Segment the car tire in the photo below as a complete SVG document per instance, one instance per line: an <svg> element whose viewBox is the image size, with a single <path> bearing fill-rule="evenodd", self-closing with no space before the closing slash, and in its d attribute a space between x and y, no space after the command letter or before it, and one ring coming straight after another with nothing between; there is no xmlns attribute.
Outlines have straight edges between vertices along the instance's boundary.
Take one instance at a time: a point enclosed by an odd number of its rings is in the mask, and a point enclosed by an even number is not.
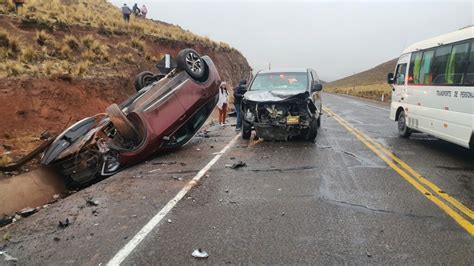
<svg viewBox="0 0 474 266"><path fill-rule="evenodd" d="M198 53L194 50L189 48L183 50L178 53L177 60L177 64L178 68L185 71L194 79L200 81L206 79L206 66L204 61Z"/></svg>
<svg viewBox="0 0 474 266"><path fill-rule="evenodd" d="M398 117L398 132L400 137L405 138L409 138L412 132L410 128L407 125L406 120L406 116L404 111L401 111Z"/></svg>
<svg viewBox="0 0 474 266"><path fill-rule="evenodd" d="M306 140L311 142L315 143L318 131L318 124L317 120L314 119L310 122L310 126L307 131Z"/></svg>
<svg viewBox="0 0 474 266"><path fill-rule="evenodd" d="M317 121L317 123L318 129L321 125L321 115L319 115Z"/></svg>
<svg viewBox="0 0 474 266"><path fill-rule="evenodd" d="M137 130L127 117L125 115L117 104L113 103L115 104L110 105L106 110L106 112L115 128L122 137L127 140L136 140L138 136L139 135Z"/></svg>
<svg viewBox="0 0 474 266"><path fill-rule="evenodd" d="M242 121L242 139L249 140L251 136L252 131L251 124L245 121Z"/></svg>
<svg viewBox="0 0 474 266"><path fill-rule="evenodd" d="M145 71L138 74L135 79L134 85L137 92L141 90L143 88L151 84L155 81L156 81L155 75L151 72L149 71Z"/></svg>

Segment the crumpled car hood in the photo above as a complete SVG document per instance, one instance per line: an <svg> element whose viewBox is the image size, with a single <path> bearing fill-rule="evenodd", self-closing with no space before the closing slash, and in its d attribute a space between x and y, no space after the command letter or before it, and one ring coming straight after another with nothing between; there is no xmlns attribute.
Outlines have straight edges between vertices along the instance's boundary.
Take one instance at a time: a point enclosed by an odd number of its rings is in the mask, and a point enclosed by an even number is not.
<svg viewBox="0 0 474 266"><path fill-rule="evenodd" d="M299 95L307 94L307 90L300 90L296 91L292 90L291 91L287 90L277 90L273 91L249 91L244 94L244 99L247 100L255 102L281 101L289 99Z"/></svg>

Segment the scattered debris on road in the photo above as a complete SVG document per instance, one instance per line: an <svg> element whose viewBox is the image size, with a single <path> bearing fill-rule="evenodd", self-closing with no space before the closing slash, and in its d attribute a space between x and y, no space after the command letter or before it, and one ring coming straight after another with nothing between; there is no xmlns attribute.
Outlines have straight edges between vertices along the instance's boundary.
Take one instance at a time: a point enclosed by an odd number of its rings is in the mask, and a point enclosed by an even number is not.
<svg viewBox="0 0 474 266"><path fill-rule="evenodd" d="M3 255L4 257L4 261L18 261L18 259L10 255L4 251L0 251L0 255Z"/></svg>
<svg viewBox="0 0 474 266"><path fill-rule="evenodd" d="M209 257L209 254L205 251L203 251L203 250L199 248L199 249L194 250L192 254L193 257L201 259L204 259Z"/></svg>
<svg viewBox="0 0 474 266"><path fill-rule="evenodd" d="M367 258L368 256L369 258L373 256L372 255L368 250L367 248L366 251Z"/></svg>
<svg viewBox="0 0 474 266"><path fill-rule="evenodd" d="M167 220L168 223L172 223L172 220L170 219Z"/></svg>
<svg viewBox="0 0 474 266"><path fill-rule="evenodd" d="M232 169L237 169L242 167L246 167L247 166L246 163L242 162L243 161L239 161L231 165L229 164L225 166Z"/></svg>
<svg viewBox="0 0 474 266"><path fill-rule="evenodd" d="M173 165L178 163L175 161L170 161L168 162L153 162L152 165Z"/></svg>
<svg viewBox="0 0 474 266"><path fill-rule="evenodd" d="M89 198L85 200L87 201L86 202L87 206L92 207L98 206L99 205L99 201L97 200L91 199L93 198Z"/></svg>
<svg viewBox="0 0 474 266"><path fill-rule="evenodd" d="M69 226L70 224L70 222L68 218L65 218L67 219L63 222L64 221L59 221L58 226L58 227L63 229Z"/></svg>

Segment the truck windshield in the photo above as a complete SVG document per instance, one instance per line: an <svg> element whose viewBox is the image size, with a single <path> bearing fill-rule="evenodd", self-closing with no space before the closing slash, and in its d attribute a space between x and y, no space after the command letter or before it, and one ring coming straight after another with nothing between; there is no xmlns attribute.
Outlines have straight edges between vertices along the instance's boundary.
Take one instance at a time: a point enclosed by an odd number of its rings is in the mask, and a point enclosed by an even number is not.
<svg viewBox="0 0 474 266"><path fill-rule="evenodd" d="M274 72L276 73L268 73L258 74L253 82L251 86L250 91L261 91L284 90L306 90L308 82L307 72L290 72L280 73Z"/></svg>

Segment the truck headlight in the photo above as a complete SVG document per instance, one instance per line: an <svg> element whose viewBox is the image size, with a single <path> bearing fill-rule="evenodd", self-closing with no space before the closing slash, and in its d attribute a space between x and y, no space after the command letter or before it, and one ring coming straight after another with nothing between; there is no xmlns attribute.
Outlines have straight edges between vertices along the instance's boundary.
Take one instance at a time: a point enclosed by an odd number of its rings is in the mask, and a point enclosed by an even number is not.
<svg viewBox="0 0 474 266"><path fill-rule="evenodd" d="M251 109L247 109L245 113L245 120L246 120L250 122L254 122L255 120L255 115L249 110Z"/></svg>

